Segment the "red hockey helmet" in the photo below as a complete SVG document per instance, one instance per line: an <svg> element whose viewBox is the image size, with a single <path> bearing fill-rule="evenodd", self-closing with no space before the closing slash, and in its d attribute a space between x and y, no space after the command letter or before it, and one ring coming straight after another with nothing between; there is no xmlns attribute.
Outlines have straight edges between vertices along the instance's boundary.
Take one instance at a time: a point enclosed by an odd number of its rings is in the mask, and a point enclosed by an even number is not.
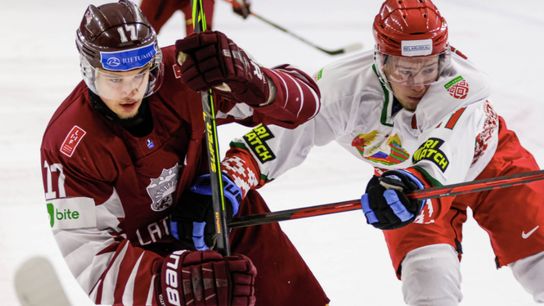
<svg viewBox="0 0 544 306"><path fill-rule="evenodd" d="M439 54L443 52L447 49L448 41L448 30L447 23L433 3L429 0L386 0L382 5L379 14L375 17L373 28L377 51L387 55L406 56L423 56Z"/></svg>
<svg viewBox="0 0 544 306"><path fill-rule="evenodd" d="M136 4L128 0L121 0L117 3L110 3L99 6L89 5L76 33L76 45L80 55L82 74L86 83L91 90L100 96L95 84L96 76L101 73L134 71L138 69L149 68L149 78L145 77L148 83L143 97L146 97L157 91L161 84L163 69L162 54L158 44L156 34Z"/></svg>

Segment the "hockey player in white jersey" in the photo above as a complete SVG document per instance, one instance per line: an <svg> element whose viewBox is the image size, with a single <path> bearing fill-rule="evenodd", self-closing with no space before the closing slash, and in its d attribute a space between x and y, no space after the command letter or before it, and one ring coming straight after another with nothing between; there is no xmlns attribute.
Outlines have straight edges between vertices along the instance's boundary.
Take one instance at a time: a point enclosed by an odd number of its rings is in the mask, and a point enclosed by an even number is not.
<svg viewBox="0 0 544 306"><path fill-rule="evenodd" d="M449 45L447 23L430 0L386 0L374 22L375 50L352 55L327 66L316 75L322 96L321 111L315 118L294 130L261 125L233 142L222 167L247 190L260 187L303 162L311 148L335 141L358 158L375 166L375 175L368 183L361 201L367 223L383 230L395 271L400 279L405 302L410 305L456 305L462 300L460 267L462 226L466 219L467 206L471 208L475 219L489 235L496 258L497 267L509 266L518 282L539 302L544 302L544 182L538 182L509 188L425 201L411 200L404 194L419 189L540 169L531 154L521 146L514 132L508 129L503 118L494 111L490 98L490 87L486 78L466 57Z"/></svg>

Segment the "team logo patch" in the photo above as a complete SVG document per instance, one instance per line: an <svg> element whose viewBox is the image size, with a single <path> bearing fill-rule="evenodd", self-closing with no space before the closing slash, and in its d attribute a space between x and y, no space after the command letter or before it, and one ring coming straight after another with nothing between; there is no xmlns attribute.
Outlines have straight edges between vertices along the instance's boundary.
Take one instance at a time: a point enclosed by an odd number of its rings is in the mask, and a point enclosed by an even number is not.
<svg viewBox="0 0 544 306"><path fill-rule="evenodd" d="M461 76L458 76L444 85L445 88L452 97L456 99L463 99L467 97L469 90L469 85L467 81Z"/></svg>
<svg viewBox="0 0 544 306"><path fill-rule="evenodd" d="M443 171L444 173L449 165L449 161L446 155L439 149L445 141L437 138L430 138L419 147L413 155L412 158L414 164L420 161L425 160L432 162Z"/></svg>
<svg viewBox="0 0 544 306"><path fill-rule="evenodd" d="M245 141L261 163L264 163L275 159L276 157L266 142L268 140L274 138L274 136L268 128L267 126L260 124L249 132L243 136Z"/></svg>
<svg viewBox="0 0 544 306"><path fill-rule="evenodd" d="M163 169L160 176L156 178L152 178L150 184L146 188L147 192L150 197L152 201L151 206L151 210L159 212L165 210L173 204L173 194L176 188L178 180L179 167L177 163L172 167L167 169Z"/></svg>
<svg viewBox="0 0 544 306"><path fill-rule="evenodd" d="M374 130L368 133L357 135L352 141L352 146L356 148L361 156L362 157L374 163L390 166L399 164L410 158L410 155L402 146L400 138L397 134L391 135L385 135L376 130Z"/></svg>
<svg viewBox="0 0 544 306"><path fill-rule="evenodd" d="M180 79L182 75L181 69L179 65L177 64L173 64L172 67L174 75L176 79Z"/></svg>
<svg viewBox="0 0 544 306"><path fill-rule="evenodd" d="M71 158L76 149L79 144L87 132L78 126L76 125L72 127L72 128L66 137L61 145L60 150L61 153Z"/></svg>

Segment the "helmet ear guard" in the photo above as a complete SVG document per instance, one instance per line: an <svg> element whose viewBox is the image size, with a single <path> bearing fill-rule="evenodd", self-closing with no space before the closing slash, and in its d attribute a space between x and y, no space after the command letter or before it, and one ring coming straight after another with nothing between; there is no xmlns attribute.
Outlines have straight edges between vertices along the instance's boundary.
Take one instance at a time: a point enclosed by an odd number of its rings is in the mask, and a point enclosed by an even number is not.
<svg viewBox="0 0 544 306"><path fill-rule="evenodd" d="M158 44L156 34L136 4L128 0L121 0L116 3L110 3L99 6L89 5L76 33L76 45L80 55L80 65L83 78L88 86L95 94L100 95L95 86L97 71L115 71L119 72L135 70L149 65L150 75L147 88L144 97L151 95L158 90L162 82L163 69L162 54Z"/></svg>

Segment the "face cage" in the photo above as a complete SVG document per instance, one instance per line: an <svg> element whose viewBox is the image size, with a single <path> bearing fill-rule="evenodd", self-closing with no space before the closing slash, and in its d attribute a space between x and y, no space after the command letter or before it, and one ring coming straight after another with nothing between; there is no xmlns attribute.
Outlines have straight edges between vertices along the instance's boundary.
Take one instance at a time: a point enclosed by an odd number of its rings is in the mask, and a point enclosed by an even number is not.
<svg viewBox="0 0 544 306"><path fill-rule="evenodd" d="M374 59L379 76L386 84L393 83L405 86L415 86L430 85L434 83L444 76L448 74L451 66L451 55L450 48L446 48L444 52L434 55L429 56L409 57L397 56L385 54L381 52L376 47L374 54ZM390 77L388 78L384 70L386 65L391 63L393 59L407 59L409 63L410 59L417 59L430 58L433 56L438 56L438 70L435 77L428 79L420 77L419 81L415 78L423 71L417 70L416 76L407 76L403 81L403 77L396 79L390 73Z"/></svg>
<svg viewBox="0 0 544 306"><path fill-rule="evenodd" d="M143 98L145 98L151 95L157 91L160 87L162 79L163 70L162 57L162 53L159 49L153 59L153 63L150 68L149 73L149 78L147 88ZM90 90L96 95L101 96L97 89L95 84L96 78L98 72L96 68L91 65L87 59L82 54L80 57L80 66L83 79Z"/></svg>

